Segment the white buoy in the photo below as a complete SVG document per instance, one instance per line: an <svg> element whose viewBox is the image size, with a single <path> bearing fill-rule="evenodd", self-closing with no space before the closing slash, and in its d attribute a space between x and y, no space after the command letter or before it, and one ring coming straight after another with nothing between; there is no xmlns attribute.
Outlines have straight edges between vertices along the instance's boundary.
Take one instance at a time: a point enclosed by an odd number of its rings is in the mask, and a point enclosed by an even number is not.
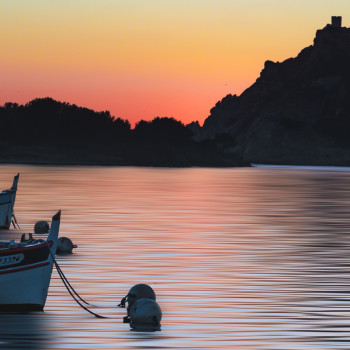
<svg viewBox="0 0 350 350"><path fill-rule="evenodd" d="M46 221L39 221L35 223L34 228L34 233L39 234L45 234L49 232L49 223Z"/></svg>
<svg viewBox="0 0 350 350"><path fill-rule="evenodd" d="M67 254L72 253L73 248L77 248L77 245L74 245L72 241L69 238L65 237L60 237L58 240L57 248L56 253L60 254L64 253Z"/></svg>
<svg viewBox="0 0 350 350"><path fill-rule="evenodd" d="M134 303L130 310L130 326L133 330L140 331L159 331L161 326L160 323L162 316L162 312L160 307L156 301L152 299L146 298L141 298Z"/></svg>

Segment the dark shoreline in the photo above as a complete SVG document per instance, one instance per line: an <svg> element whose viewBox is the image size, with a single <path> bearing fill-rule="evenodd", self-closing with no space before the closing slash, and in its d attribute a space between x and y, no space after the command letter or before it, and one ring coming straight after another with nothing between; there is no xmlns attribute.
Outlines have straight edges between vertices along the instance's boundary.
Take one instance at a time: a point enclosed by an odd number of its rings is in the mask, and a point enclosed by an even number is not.
<svg viewBox="0 0 350 350"><path fill-rule="evenodd" d="M209 159L201 161L193 162L174 160L169 160L165 162L160 160L154 161L150 161L136 162L120 160L110 157L93 157L89 159L84 157L79 159L76 157L47 157L33 156L27 155L29 156L9 157L0 157L0 165L22 165L45 166L97 166L130 167L141 167L164 168L191 168L195 167L202 168L224 168L251 167L250 163L245 162L238 165L236 161L209 160Z"/></svg>
<svg viewBox="0 0 350 350"><path fill-rule="evenodd" d="M70 166L82 167L86 166L87 167L131 167L154 168L186 168L218 168L216 169L223 168L248 168L253 166L249 165L250 164L238 166L236 165L169 165L171 164L163 165L151 165L153 164L148 165L128 164L122 163L124 164L110 163L92 163L94 162L86 163L88 162L82 163L72 163L64 162L66 163L60 162L62 163L54 162L44 162L16 161L10 162L12 161L0 161L0 165L8 165L31 166L42 166L63 167L67 166L72 167Z"/></svg>
<svg viewBox="0 0 350 350"><path fill-rule="evenodd" d="M168 163L169 164L145 164L125 163L121 163L110 161L102 161L98 162L88 161L82 162L70 161L50 161L38 160L19 159L15 160L0 160L0 165L12 165L35 166L54 166L61 167L70 166L105 167L132 167L155 168L227 168L278 168L301 167L329 167L350 168L350 164L346 164L337 162L333 163L319 162L314 162L306 163L296 162L291 164L282 162L268 163L258 163L254 162L239 166L226 164L222 165L200 165L196 164L176 165Z"/></svg>

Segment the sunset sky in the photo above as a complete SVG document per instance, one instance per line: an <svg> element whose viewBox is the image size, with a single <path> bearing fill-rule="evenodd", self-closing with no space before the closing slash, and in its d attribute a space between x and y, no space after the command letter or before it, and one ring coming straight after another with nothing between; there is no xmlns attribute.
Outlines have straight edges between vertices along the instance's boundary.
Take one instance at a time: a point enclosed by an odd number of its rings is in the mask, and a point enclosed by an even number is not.
<svg viewBox="0 0 350 350"><path fill-rule="evenodd" d="M202 124L216 102L229 93L240 94L256 80L266 60L281 61L297 55L304 47L312 44L316 31L329 23L332 15L343 15L343 26L350 27L350 0L141 0L1 0L0 15L1 36L0 75L0 104L7 102L25 103L34 98L49 96L57 100L72 103L99 111L108 109L114 116L128 119L132 124L141 119L149 120L159 116L173 117L185 123L197 120Z"/></svg>

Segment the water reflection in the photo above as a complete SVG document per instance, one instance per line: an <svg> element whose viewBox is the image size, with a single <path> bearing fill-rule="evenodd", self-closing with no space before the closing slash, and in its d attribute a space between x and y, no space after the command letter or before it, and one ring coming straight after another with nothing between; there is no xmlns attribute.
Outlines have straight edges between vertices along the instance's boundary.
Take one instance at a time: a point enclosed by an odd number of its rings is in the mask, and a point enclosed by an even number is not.
<svg viewBox="0 0 350 350"><path fill-rule="evenodd" d="M318 169L149 169L133 168L1 166L0 183L6 183L20 170L21 176L16 203L16 215L23 230L31 231L36 220L48 220L57 209L62 208L61 235L72 239L78 246L73 255L57 257L62 269L76 290L87 300L100 306L95 311L110 318L96 319L74 304L54 272L44 313L31 315L33 323L18 339L34 334L30 341L38 347L47 341L52 349L80 349L93 348L106 349L149 348L170 349L350 349L350 335L347 324L350 282L348 253L350 242L350 171ZM136 283L146 283L153 287L163 312L162 331L157 333L130 332L129 325L121 323L126 310L115 307ZM22 328L23 319L14 315L12 332ZM9 346L22 346L14 335ZM8 335L5 324L2 336ZM19 234L11 231L13 237Z"/></svg>
<svg viewBox="0 0 350 350"><path fill-rule="evenodd" d="M49 335L45 329L46 328L44 323L41 319L42 314L8 314L0 313L0 349L44 349L49 339Z"/></svg>

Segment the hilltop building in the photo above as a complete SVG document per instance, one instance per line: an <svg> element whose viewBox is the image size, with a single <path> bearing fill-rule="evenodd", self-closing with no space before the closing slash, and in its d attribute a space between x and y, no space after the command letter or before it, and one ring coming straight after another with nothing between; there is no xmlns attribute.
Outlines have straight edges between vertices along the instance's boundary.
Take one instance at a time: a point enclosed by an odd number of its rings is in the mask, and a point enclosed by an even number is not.
<svg viewBox="0 0 350 350"><path fill-rule="evenodd" d="M342 17L340 16L332 16L332 20L331 25L334 27L336 27L340 28L341 27Z"/></svg>

